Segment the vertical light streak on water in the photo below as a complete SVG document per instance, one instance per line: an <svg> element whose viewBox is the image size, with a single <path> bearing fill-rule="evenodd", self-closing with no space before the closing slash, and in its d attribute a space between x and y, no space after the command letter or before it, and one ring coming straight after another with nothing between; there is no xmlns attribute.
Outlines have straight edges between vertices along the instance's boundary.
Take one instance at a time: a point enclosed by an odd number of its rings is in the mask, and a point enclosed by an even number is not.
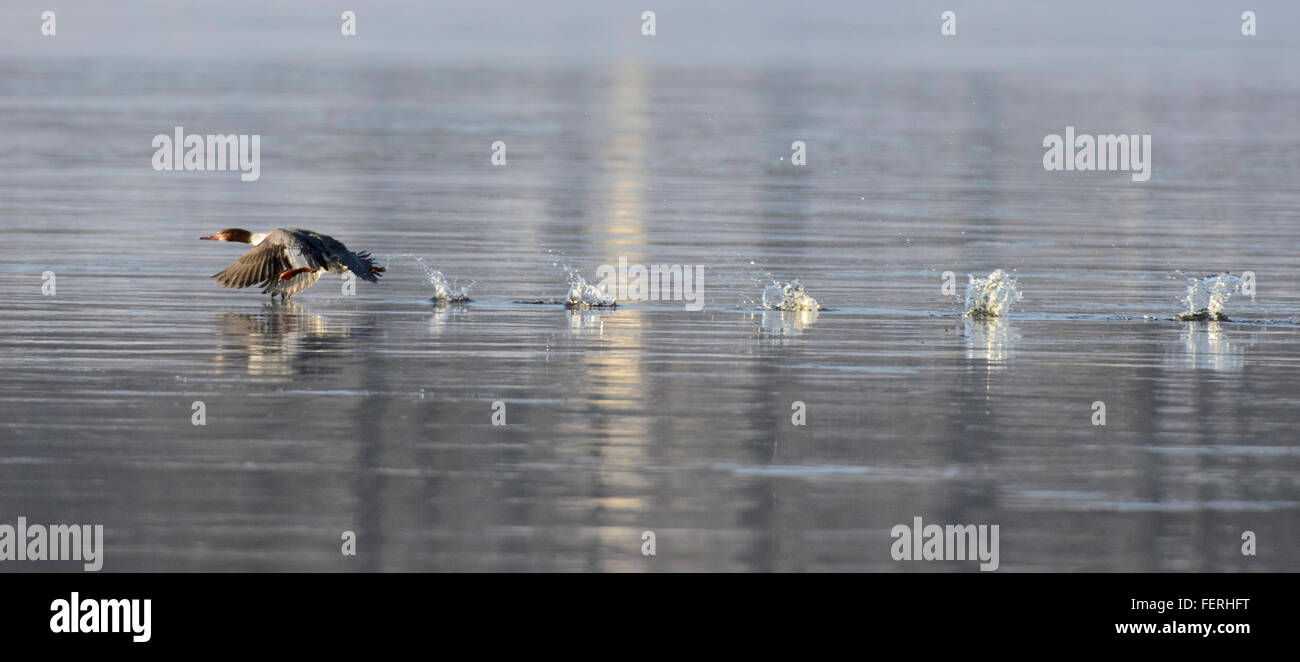
<svg viewBox="0 0 1300 662"><path fill-rule="evenodd" d="M654 395L646 390L642 367L646 313L643 302L632 306L600 317L599 348L582 356L590 381L601 386L592 392L590 404L598 413L589 424L606 428L600 433L602 462L594 477L602 495L593 501L593 506L610 514L597 533L601 546L635 548L639 539L634 531L618 526L647 511L647 498L625 494L644 495L649 483L630 469L645 465L650 420L643 416L616 416L631 403L642 403ZM610 67L605 123L610 142L598 149L608 197L604 226L597 224L590 240L598 248L597 255L617 268L619 257L626 257L629 264L646 264L645 200L648 185L647 146L651 122L648 112L650 76L643 63L621 60ZM645 567L639 563L621 564L610 558L610 570L633 570Z"/></svg>

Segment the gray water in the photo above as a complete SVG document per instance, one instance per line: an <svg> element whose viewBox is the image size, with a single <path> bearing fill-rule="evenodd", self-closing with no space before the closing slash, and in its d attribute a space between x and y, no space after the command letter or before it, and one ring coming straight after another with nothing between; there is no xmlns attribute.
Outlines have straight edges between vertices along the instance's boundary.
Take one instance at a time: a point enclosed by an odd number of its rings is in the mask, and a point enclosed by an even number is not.
<svg viewBox="0 0 1300 662"><path fill-rule="evenodd" d="M1260 35L1242 38L1237 9L1181 2L1177 12L1108 1L1075 8L957 3L958 36L939 36L940 3L891 8L849 3L657 3L657 36L639 34L641 6L608 2L441 7L357 2L358 37L341 37L337 12L302 3L111 6L60 2L57 37L39 36L39 10L0 8L0 223L0 522L103 523L106 570L973 571L974 564L894 562L889 529L900 522L999 524L1001 571L1293 571L1300 560L1299 325L1300 150L1299 12L1286 3L1254 3ZM348 296L334 274L285 305L208 280L246 248L196 240L225 227L307 226L374 253L388 274ZM565 265L588 277L623 256L631 263L705 265L703 311L673 301L624 301L613 310L518 302L565 298ZM261 180L244 184L235 173L154 172L150 140L180 124L187 132L261 134ZM1154 135L1152 179L1133 183L1125 172L1044 172L1042 138L1065 130ZM1233 298L1223 311L1236 322L1180 322L1185 276L1254 271L1259 295ZM967 276L1013 269L1025 298L1003 318L964 320L959 306ZM824 311L762 311L760 294L772 280L798 280ZM467 304L435 305L424 265L472 286ZM81 565L12 562L0 571L77 570ZM807 143L808 165L790 165L792 140ZM507 143L508 166L491 165L490 144ZM357 533L357 556L340 554L342 531ZM1258 555L1241 554L1243 530L1257 534ZM656 533L656 557L641 555L643 531ZM805 403L807 425L792 425L792 402ZM1092 425L1094 401L1106 403L1106 426ZM493 426L493 402L505 402L506 426ZM192 425L193 402L205 404L206 426ZM956 295L941 291L945 271L957 275ZM45 271L56 275L56 293L42 294Z"/></svg>

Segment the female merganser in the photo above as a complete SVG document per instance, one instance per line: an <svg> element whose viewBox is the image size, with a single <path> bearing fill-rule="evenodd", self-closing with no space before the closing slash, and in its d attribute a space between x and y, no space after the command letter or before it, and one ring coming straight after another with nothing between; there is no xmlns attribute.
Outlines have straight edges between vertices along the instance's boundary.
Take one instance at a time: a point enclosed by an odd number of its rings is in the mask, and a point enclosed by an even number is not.
<svg viewBox="0 0 1300 662"><path fill-rule="evenodd" d="M228 268L212 276L224 287L243 288L258 284L273 297L278 294L285 299L313 285L325 271L340 274L350 271L366 281L378 283L378 275L386 270L381 267L376 267L369 253L364 251L352 252L345 245L329 236L301 228L279 228L265 233L253 233L244 229L230 228L199 239L248 243L255 246Z"/></svg>

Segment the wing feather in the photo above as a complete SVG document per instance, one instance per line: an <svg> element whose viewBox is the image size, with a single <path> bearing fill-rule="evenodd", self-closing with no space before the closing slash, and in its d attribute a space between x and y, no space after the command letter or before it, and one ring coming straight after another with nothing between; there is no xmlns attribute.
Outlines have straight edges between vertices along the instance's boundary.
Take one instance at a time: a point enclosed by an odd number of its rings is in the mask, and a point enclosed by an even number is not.
<svg viewBox="0 0 1300 662"><path fill-rule="evenodd" d="M233 264L212 277L225 287L242 288L259 285L265 293L293 295L316 283L324 270L337 271L340 265L368 282L378 282L378 274L371 271L375 266L374 260L367 251L352 252L342 243L328 236L300 228L279 228L271 232L259 243ZM286 281L279 280L280 274L296 268L307 268L315 271L298 274Z"/></svg>
<svg viewBox="0 0 1300 662"><path fill-rule="evenodd" d="M311 231L313 249L322 259L339 264L351 271L363 280L374 283L378 282L379 276L370 270L376 265L369 252L364 251L352 252L343 243L331 237L317 233Z"/></svg>
<svg viewBox="0 0 1300 662"><path fill-rule="evenodd" d="M374 260L367 251L360 251L355 253L345 250L335 259L346 267L360 278L369 282L378 282L379 278L379 274L370 271L375 265Z"/></svg>
<svg viewBox="0 0 1300 662"><path fill-rule="evenodd" d="M250 250L230 266L213 276L223 287L244 288L256 285L268 286L271 280L290 268L289 262L286 258L282 245L268 241L264 241Z"/></svg>

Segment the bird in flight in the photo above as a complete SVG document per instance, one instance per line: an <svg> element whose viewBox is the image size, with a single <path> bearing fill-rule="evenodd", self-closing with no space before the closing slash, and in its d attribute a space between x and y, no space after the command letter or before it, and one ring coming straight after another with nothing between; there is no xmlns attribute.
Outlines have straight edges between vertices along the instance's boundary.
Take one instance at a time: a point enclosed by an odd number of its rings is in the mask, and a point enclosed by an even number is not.
<svg viewBox="0 0 1300 662"><path fill-rule="evenodd" d="M378 282L378 274L385 272L385 268L376 266L370 254L365 251L353 252L333 237L302 228L278 228L268 232L256 233L237 228L229 228L199 239L253 244L253 248L227 268L212 276L224 287L241 288L257 285L263 288L262 293L286 299L314 284L324 272L342 274L350 271L367 282Z"/></svg>

